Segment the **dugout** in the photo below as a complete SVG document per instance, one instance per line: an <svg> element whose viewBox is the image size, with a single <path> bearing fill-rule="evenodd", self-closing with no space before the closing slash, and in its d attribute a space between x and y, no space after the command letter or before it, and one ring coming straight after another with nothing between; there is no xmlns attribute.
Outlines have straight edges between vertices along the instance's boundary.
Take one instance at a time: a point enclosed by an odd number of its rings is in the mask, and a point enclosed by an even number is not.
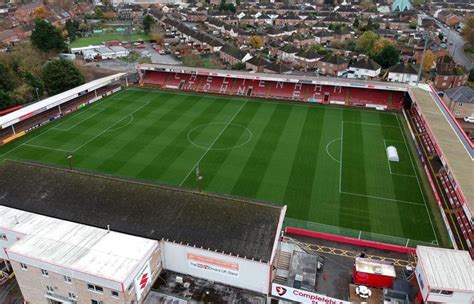
<svg viewBox="0 0 474 304"><path fill-rule="evenodd" d="M112 231L158 241L160 245L161 262L164 269L268 295L271 282L271 273L286 207L271 205L255 202L138 182L31 164L7 161L0 165L0 197L7 198L0 201L0 205L50 217L98 228L108 228Z"/></svg>

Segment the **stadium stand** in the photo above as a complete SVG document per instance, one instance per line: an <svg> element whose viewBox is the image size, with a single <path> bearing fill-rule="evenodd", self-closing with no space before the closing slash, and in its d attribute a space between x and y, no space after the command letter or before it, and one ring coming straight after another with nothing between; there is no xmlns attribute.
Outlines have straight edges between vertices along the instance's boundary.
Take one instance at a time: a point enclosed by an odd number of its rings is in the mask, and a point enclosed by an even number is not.
<svg viewBox="0 0 474 304"><path fill-rule="evenodd" d="M302 101L309 101L330 104L346 104L354 106L371 107L381 107L391 109L400 109L404 99L404 92L393 92L382 90L369 90L361 88L353 88L330 85L308 84L307 83L281 80L277 81L231 77L222 77L214 75L199 75L195 73L168 72L147 70L142 73L140 84L144 86L157 86L163 88L217 94L224 94L242 96Z"/></svg>
<svg viewBox="0 0 474 304"><path fill-rule="evenodd" d="M441 162L436 161L439 159L438 152L436 148L435 140L427 130L427 125L415 106L409 109L408 113L409 121L415 133L418 145L424 153L424 157L422 157L428 165L429 173L435 182L435 190L438 194L440 207L444 213L444 215L448 222L447 224L453 230L452 234L458 248L467 250L474 258L474 247L473 249L474 238L473 223L469 218L464 208L466 203L463 199L463 196L459 193L458 188L452 177L450 177L449 171Z"/></svg>
<svg viewBox="0 0 474 304"><path fill-rule="evenodd" d="M37 128L66 115L88 104L96 101L119 90L122 84L115 82L124 74L118 74L105 77L71 90L62 93L26 107L21 108L22 113L15 111L1 117L0 122L0 145L5 144Z"/></svg>

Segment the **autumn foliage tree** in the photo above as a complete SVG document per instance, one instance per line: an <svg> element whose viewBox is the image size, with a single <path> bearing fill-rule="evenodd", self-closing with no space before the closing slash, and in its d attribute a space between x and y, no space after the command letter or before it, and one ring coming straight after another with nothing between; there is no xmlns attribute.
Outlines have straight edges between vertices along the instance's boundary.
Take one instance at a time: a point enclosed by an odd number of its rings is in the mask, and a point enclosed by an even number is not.
<svg viewBox="0 0 474 304"><path fill-rule="evenodd" d="M258 36L251 36L249 40L249 44L254 48L259 49L263 47L264 45L264 41L262 37Z"/></svg>
<svg viewBox="0 0 474 304"><path fill-rule="evenodd" d="M435 60L435 57L431 50L427 50L425 56L425 60L423 64L423 70L426 71L426 72L431 70Z"/></svg>

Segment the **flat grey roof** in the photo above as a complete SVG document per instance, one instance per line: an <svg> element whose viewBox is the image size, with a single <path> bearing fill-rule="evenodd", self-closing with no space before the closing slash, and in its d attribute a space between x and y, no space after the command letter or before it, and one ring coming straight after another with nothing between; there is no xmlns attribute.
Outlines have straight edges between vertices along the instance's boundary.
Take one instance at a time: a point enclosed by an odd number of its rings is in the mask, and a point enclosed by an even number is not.
<svg viewBox="0 0 474 304"><path fill-rule="evenodd" d="M468 203L470 210L474 210L474 184L473 180L474 174L474 165L473 163L474 151L470 144L459 129L447 110L432 92L419 88L411 88L410 93L421 112L429 127L429 129L435 137L438 145L442 151L443 155L461 190Z"/></svg>
<svg viewBox="0 0 474 304"><path fill-rule="evenodd" d="M426 280L431 289L436 289L461 290L467 292L474 292L474 265L472 259L467 251L455 250L431 247L419 246L417 248L418 263L421 263L424 272L426 276Z"/></svg>
<svg viewBox="0 0 474 304"><path fill-rule="evenodd" d="M270 261L275 240L278 236L278 226L285 209L281 206L250 202L233 198L201 193L103 176L33 164L10 161L4 161L0 166L0 205L96 227L105 228L110 225L110 230L157 240L163 239L233 255L264 262Z"/></svg>

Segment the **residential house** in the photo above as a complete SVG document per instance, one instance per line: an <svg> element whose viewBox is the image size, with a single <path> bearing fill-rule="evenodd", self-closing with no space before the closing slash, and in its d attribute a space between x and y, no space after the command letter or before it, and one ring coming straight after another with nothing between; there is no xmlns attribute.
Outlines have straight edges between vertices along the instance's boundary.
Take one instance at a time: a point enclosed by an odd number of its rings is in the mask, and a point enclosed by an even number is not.
<svg viewBox="0 0 474 304"><path fill-rule="evenodd" d="M447 89L443 97L449 110L451 111L456 118L463 118L467 116L474 116L474 90L467 86L461 86L455 88Z"/></svg>
<svg viewBox="0 0 474 304"><path fill-rule="evenodd" d="M377 63L371 59L367 57L365 57L350 65L349 70L347 74L348 78L367 79L374 79L378 77L381 71L381 66Z"/></svg>
<svg viewBox="0 0 474 304"><path fill-rule="evenodd" d="M36 1L31 3L22 5L18 7L14 14L15 18L20 22L27 23L32 23L35 18L35 11L38 9L42 8L46 11L47 9L43 2L44 1Z"/></svg>
<svg viewBox="0 0 474 304"><path fill-rule="evenodd" d="M256 56L245 62L246 68L246 69L251 70L255 72L263 72L265 68L270 62L262 57L260 56Z"/></svg>
<svg viewBox="0 0 474 304"><path fill-rule="evenodd" d="M459 87L464 85L467 83L469 74L464 68L464 67L456 64L450 56L444 56L437 59L435 72L434 85L438 90L445 90L451 88Z"/></svg>
<svg viewBox="0 0 474 304"><path fill-rule="evenodd" d="M264 67L264 72L267 73L290 74L291 74L292 70L291 68L281 63L272 63L274 62L270 63Z"/></svg>
<svg viewBox="0 0 474 304"><path fill-rule="evenodd" d="M326 31L322 31L314 34L315 39L316 43L322 44L329 43L335 38L335 36L333 32Z"/></svg>
<svg viewBox="0 0 474 304"><path fill-rule="evenodd" d="M348 62L346 61L345 57L337 53L335 54L331 54L324 57L317 62L317 66L319 70L319 73L323 75L334 76L339 76L341 75L343 71L347 70L348 66Z"/></svg>
<svg viewBox="0 0 474 304"><path fill-rule="evenodd" d="M10 45L20 41L20 40L17 34L14 30L6 30L0 32L0 44L6 45Z"/></svg>
<svg viewBox="0 0 474 304"><path fill-rule="evenodd" d="M402 83L413 84L412 85L416 83L418 79L418 73L416 69L411 64L407 63L401 63L391 67L388 71L388 75L387 80L393 82L398 82Z"/></svg>
<svg viewBox="0 0 474 304"><path fill-rule="evenodd" d="M228 44L226 44L221 48L220 53L220 57L223 61L223 62L227 63L231 65L234 65L238 63L244 63L252 58L252 56L248 53L241 50Z"/></svg>
<svg viewBox="0 0 474 304"><path fill-rule="evenodd" d="M452 27L456 27L457 26L462 22L462 18L454 14L447 15L445 23L450 26Z"/></svg>
<svg viewBox="0 0 474 304"><path fill-rule="evenodd" d="M327 24L348 24L351 22L345 17L344 17L338 13L331 13L330 15L323 19L323 22Z"/></svg>
<svg viewBox="0 0 474 304"><path fill-rule="evenodd" d="M278 54L277 55L282 61L289 62L293 62L295 59L295 55L298 53L299 49L297 48L292 44L286 44L278 50Z"/></svg>
<svg viewBox="0 0 474 304"><path fill-rule="evenodd" d="M295 60L298 66L302 67L306 70L311 69L315 69L317 66L318 59L322 57L315 51L310 48L309 48L305 50L301 49L295 56Z"/></svg>

